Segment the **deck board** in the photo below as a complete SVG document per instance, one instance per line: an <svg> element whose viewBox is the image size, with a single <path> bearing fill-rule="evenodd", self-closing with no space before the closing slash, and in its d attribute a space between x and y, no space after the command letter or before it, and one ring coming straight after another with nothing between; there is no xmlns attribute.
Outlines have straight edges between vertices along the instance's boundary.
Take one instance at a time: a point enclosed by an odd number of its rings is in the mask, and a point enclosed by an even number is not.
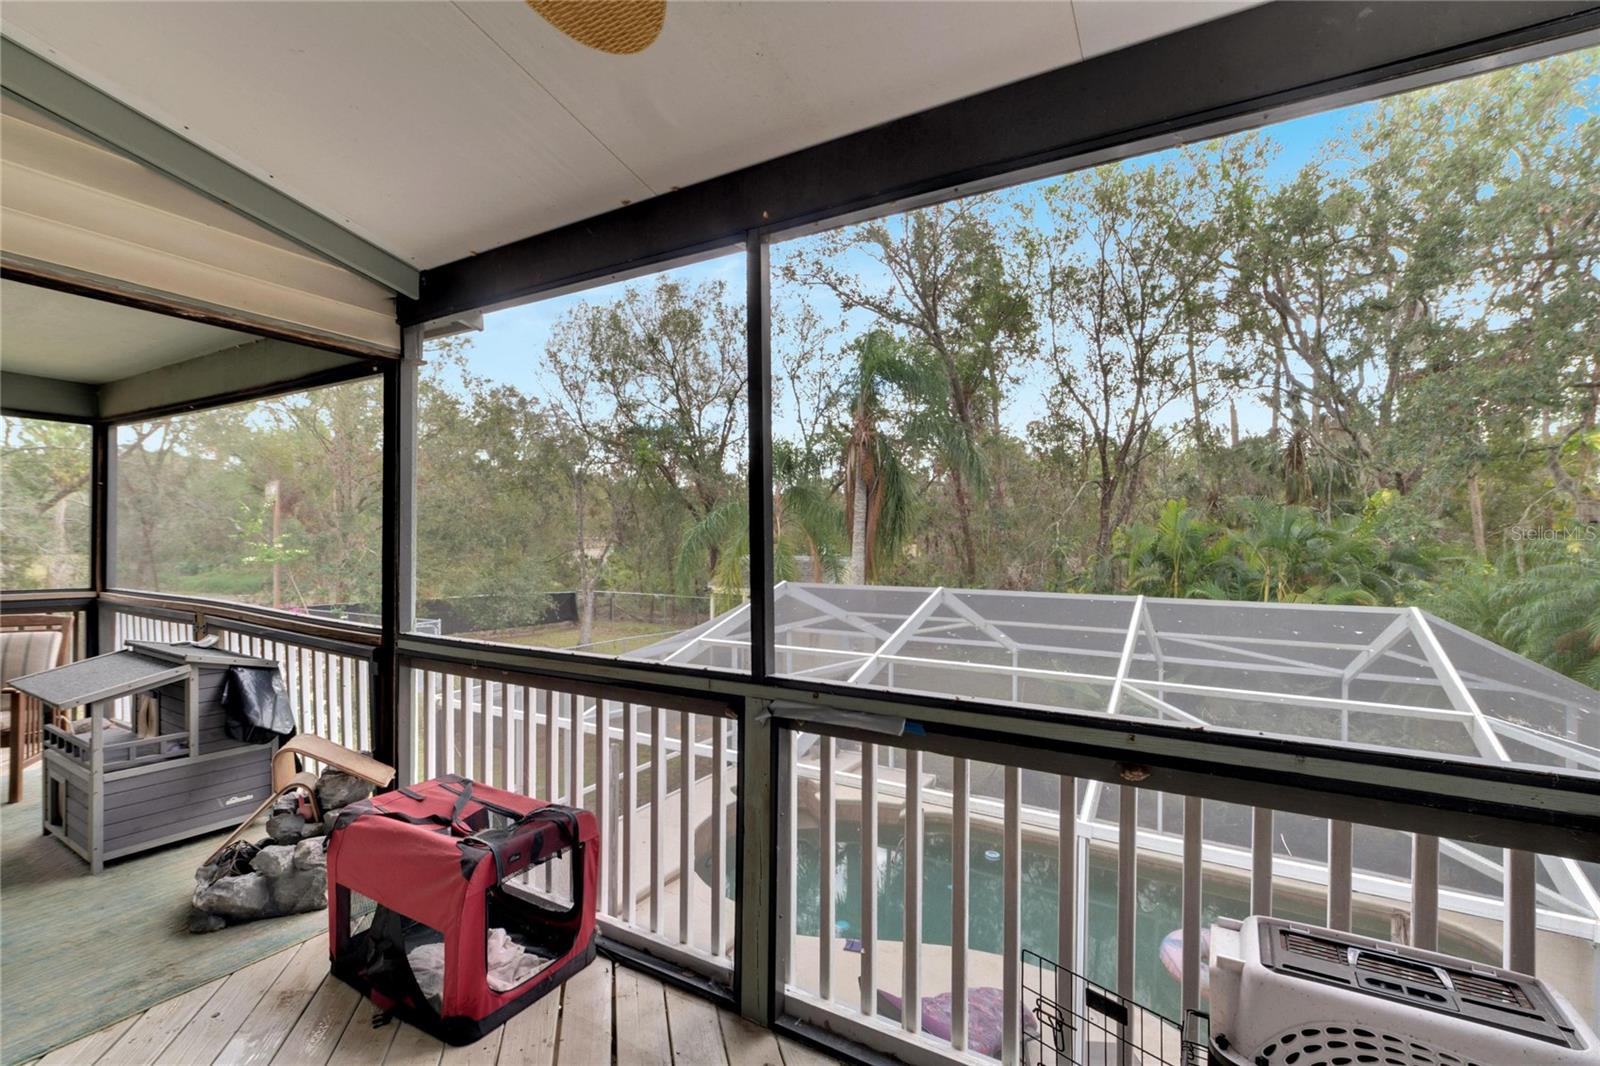
<svg viewBox="0 0 1600 1066"><path fill-rule="evenodd" d="M744 1018L727 1011L719 1011L718 1015L729 1066L786 1066L776 1036L771 1030L755 1025Z"/></svg>
<svg viewBox="0 0 1600 1066"><path fill-rule="evenodd" d="M296 949L290 949L270 956L249 965L229 976L218 990L161 1054L160 1061L165 1066L205 1066L217 1058L288 964Z"/></svg>
<svg viewBox="0 0 1600 1066"><path fill-rule="evenodd" d="M219 1066L614 1066L826 1066L834 1060L751 1024L707 1000L665 985L653 976L600 959L475 1044L450 1048L418 1028L395 1021L373 1028L375 1009L349 986L328 975L324 940L316 938L263 959L55 1050L28 1066L132 1066L174 1063L209 1063Z"/></svg>
<svg viewBox="0 0 1600 1066"><path fill-rule="evenodd" d="M151 1066L159 1061L164 1050L225 982L227 978L219 978L145 1010L99 1061L118 1066Z"/></svg>
<svg viewBox="0 0 1600 1066"><path fill-rule="evenodd" d="M553 1066L564 989L555 989L509 1020L504 1027L499 1061L534 1066Z"/></svg>
<svg viewBox="0 0 1600 1066"><path fill-rule="evenodd" d="M672 1066L671 1041L663 986L655 979L625 967L616 967L615 972L614 1010L618 1021L616 1029L616 1061L634 1066Z"/></svg>
<svg viewBox="0 0 1600 1066"><path fill-rule="evenodd" d="M397 1030L383 1062L384 1066L438 1066L444 1050L444 1045L439 1039L410 1024L401 1024Z"/></svg>
<svg viewBox="0 0 1600 1066"><path fill-rule="evenodd" d="M294 1023L292 1029L272 1058L272 1066L325 1066L362 999L351 986L325 975L310 1002Z"/></svg>
<svg viewBox="0 0 1600 1066"><path fill-rule="evenodd" d="M555 1061L560 1066L609 1066L612 1060L612 962L601 957L567 981L563 993L560 1032Z"/></svg>
<svg viewBox="0 0 1600 1066"><path fill-rule="evenodd" d="M123 1019L123 1020L55 1050L36 1062L35 1066L89 1066L99 1060L122 1036L134 1023L138 1016Z"/></svg>
<svg viewBox="0 0 1600 1066"><path fill-rule="evenodd" d="M327 974L327 958L324 942L318 939L307 941L294 951L289 962L249 1014L215 1060L216 1066L267 1066L297 1023Z"/></svg>
<svg viewBox="0 0 1600 1066"><path fill-rule="evenodd" d="M708 1001L671 987L666 987L665 994L672 1044L673 1062L679 1066L718 1066L727 1062L716 1006Z"/></svg>

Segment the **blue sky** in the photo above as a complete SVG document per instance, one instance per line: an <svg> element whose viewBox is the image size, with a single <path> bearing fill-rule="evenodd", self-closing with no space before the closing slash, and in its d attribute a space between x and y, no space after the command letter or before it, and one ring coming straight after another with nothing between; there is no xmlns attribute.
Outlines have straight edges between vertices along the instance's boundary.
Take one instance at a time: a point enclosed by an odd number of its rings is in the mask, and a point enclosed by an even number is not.
<svg viewBox="0 0 1600 1066"><path fill-rule="evenodd" d="M553 382L544 366L543 355L554 325L581 302L602 303L619 297L628 285L650 284L652 277L603 286L486 314L484 331L471 336L469 359L473 372L497 383L513 385L535 396L551 393ZM1362 122L1375 105L1366 103L1290 120L1265 130L1278 151L1266 175L1275 184L1291 179L1341 129ZM670 275L690 285L721 279L733 299L740 299L744 283L744 256L738 252L672 270ZM1005 412L1005 420L1020 433L1039 413L1044 389L1025 379ZM868 318L861 312L843 317L830 298L811 290L805 294L817 311L845 324L847 337L865 326ZM774 292L775 310L779 316L798 307L800 294L791 287L777 285ZM1241 420L1247 432L1264 425L1264 413L1258 404L1241 397ZM1179 154L1173 149L1114 164L1131 167L1167 160ZM793 414L781 407L775 414L775 426L780 436L793 426ZM856 269L866 273L877 268L863 257ZM1023 195L1051 179L1045 179L1018 188ZM775 351L775 377L781 372L782 349ZM774 250L774 260L781 260L784 252L782 244Z"/></svg>

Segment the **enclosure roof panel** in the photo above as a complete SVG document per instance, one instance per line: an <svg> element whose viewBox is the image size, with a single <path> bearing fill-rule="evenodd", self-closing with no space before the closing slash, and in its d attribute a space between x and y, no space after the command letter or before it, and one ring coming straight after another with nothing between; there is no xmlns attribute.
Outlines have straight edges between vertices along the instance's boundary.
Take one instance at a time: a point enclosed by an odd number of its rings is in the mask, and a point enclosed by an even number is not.
<svg viewBox="0 0 1600 1066"><path fill-rule="evenodd" d="M145 691L188 676L189 667L129 650L124 650L83 660L57 668L14 679L10 686L33 696L50 708L70 708Z"/></svg>
<svg viewBox="0 0 1600 1066"><path fill-rule="evenodd" d="M1138 717L1196 729L1220 729L1497 762L1553 767L1600 776L1600 693L1415 608L1338 606L984 590L785 583L776 586L774 612L778 671L808 679L1059 710ZM724 666L750 639L744 606L630 656L687 665Z"/></svg>

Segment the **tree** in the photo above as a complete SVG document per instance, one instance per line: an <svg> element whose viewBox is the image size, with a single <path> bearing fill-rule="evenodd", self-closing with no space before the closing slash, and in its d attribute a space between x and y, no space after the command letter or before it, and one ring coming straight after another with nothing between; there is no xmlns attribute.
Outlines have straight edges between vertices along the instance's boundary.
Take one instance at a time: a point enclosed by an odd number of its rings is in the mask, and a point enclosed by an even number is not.
<svg viewBox="0 0 1600 1066"><path fill-rule="evenodd" d="M985 441L999 430L1001 404L1013 361L1023 352L1028 330L1028 302L1006 269L992 201L978 196L824 234L782 263L779 276L786 281L823 288L834 296L845 312L864 310L887 328L924 349L944 376L942 427L954 427L954 434L944 434L940 450L953 462L941 465L936 474L949 486L958 534L959 571L965 584L976 584L978 565L974 512L985 486L978 481ZM996 485L1003 504L1004 485Z"/></svg>
<svg viewBox="0 0 1600 1066"><path fill-rule="evenodd" d="M1015 241L1039 322L1038 347L1050 372L1050 416L1069 435L1079 435L1093 456L1098 494L1094 549L1102 585L1108 583L1113 531L1127 522L1140 497L1142 471L1164 412L1176 399L1196 393L1221 377L1224 366L1214 358L1198 355L1191 338L1208 327L1198 317L1210 309L1205 289L1215 274L1218 245L1214 223L1206 217L1176 163L1132 169L1104 169L1073 175L1042 188L1038 212L1023 207Z"/></svg>

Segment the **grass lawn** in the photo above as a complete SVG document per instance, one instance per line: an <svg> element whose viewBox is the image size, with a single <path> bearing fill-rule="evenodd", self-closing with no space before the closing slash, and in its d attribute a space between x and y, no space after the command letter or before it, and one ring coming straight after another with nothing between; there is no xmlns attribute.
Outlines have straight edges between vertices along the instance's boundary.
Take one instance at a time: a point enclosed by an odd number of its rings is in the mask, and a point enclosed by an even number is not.
<svg viewBox="0 0 1600 1066"><path fill-rule="evenodd" d="M643 648L682 630L671 623L596 619L593 623L590 642L584 649L601 654L617 655ZM520 630L495 632L493 640L535 647L558 649L578 648L579 626L573 622Z"/></svg>

